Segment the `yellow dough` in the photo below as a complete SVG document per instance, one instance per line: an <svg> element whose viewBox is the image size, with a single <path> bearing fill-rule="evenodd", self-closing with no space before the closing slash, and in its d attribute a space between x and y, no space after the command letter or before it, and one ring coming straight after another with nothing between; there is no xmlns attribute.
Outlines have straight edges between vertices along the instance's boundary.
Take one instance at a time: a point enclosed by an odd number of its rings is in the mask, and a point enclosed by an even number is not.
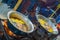
<svg viewBox="0 0 60 40"><path fill-rule="evenodd" d="M29 30L29 29L23 20L14 18L10 18L11 22L17 23L16 24L18 29L23 31L26 32Z"/></svg>
<svg viewBox="0 0 60 40"><path fill-rule="evenodd" d="M53 31L52 27L44 20L43 19L39 19L39 22L43 28L45 28L47 31L52 33Z"/></svg>

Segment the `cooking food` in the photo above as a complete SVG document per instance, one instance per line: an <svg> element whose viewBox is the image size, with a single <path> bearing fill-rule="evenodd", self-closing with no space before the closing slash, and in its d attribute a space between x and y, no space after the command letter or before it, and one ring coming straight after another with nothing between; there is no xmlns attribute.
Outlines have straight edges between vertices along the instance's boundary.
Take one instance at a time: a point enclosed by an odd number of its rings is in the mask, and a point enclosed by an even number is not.
<svg viewBox="0 0 60 40"><path fill-rule="evenodd" d="M43 28L47 30L49 32L53 32L53 29L52 28L47 21L43 19L39 19L39 22Z"/></svg>
<svg viewBox="0 0 60 40"><path fill-rule="evenodd" d="M11 22L15 24L13 25L16 25L18 29L24 31L25 32L29 31L29 29L25 23L25 22L20 19L12 17L11 19L10 17Z"/></svg>

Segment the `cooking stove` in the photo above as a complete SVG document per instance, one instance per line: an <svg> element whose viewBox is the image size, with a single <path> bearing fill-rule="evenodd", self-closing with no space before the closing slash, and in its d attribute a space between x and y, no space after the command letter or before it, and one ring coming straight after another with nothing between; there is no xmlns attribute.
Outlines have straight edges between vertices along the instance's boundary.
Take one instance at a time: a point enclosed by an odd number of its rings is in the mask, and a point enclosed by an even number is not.
<svg viewBox="0 0 60 40"><path fill-rule="evenodd" d="M38 30L40 29L35 30L33 33L29 34L30 37L26 37L18 35L17 35L12 32L11 31L8 27L7 24L7 20L5 18L4 20L0 19L0 40L51 40L57 36L55 35L50 35L50 37L46 31L44 34L40 33L39 35Z"/></svg>

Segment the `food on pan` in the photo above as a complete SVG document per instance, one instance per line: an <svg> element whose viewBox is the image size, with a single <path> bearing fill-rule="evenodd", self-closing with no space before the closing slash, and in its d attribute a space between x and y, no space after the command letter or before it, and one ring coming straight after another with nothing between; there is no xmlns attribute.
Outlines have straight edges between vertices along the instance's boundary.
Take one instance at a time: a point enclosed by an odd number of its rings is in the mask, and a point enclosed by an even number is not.
<svg viewBox="0 0 60 40"><path fill-rule="evenodd" d="M47 31L52 33L53 31L52 27L50 26L46 20L40 19L39 18L39 22L43 28L47 30Z"/></svg>
<svg viewBox="0 0 60 40"><path fill-rule="evenodd" d="M15 26L20 30L24 31L25 32L29 31L29 28L28 27L23 20L16 18L12 17L11 19L10 17L11 22L15 24L13 25L17 25Z"/></svg>

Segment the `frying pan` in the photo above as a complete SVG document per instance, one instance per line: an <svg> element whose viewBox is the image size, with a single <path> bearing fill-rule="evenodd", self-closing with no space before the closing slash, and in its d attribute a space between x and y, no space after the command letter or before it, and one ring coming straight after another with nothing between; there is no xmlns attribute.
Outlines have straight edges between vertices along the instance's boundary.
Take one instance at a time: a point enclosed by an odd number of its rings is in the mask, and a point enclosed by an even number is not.
<svg viewBox="0 0 60 40"><path fill-rule="evenodd" d="M25 16L21 13L11 10L12 11L9 11L7 15L8 23L7 22L8 27L11 31L17 35L26 36L30 33L32 33L34 31L34 27L31 21ZM20 29L15 25L17 24L15 24L10 20L10 16L13 17L23 20L24 23L25 21L25 23L30 30L29 30L26 32Z"/></svg>
<svg viewBox="0 0 60 40"><path fill-rule="evenodd" d="M14 33L18 35L26 36L27 35L30 33L32 33L34 29L34 27L31 21L25 16L21 13L14 11L12 9L11 10L7 4L2 3L0 6L0 10L1 8L0 13L0 18L3 19L8 19L8 23L7 24L10 30ZM21 21L22 19L31 30L26 32L23 31L17 28L16 25L13 24L10 20L9 16L12 15L12 11L13 12L15 13L13 15L19 18L20 19L21 17Z"/></svg>
<svg viewBox="0 0 60 40"><path fill-rule="evenodd" d="M54 34L58 34L58 31L54 23L49 19L42 15L36 15L36 17L41 26L48 32Z"/></svg>

